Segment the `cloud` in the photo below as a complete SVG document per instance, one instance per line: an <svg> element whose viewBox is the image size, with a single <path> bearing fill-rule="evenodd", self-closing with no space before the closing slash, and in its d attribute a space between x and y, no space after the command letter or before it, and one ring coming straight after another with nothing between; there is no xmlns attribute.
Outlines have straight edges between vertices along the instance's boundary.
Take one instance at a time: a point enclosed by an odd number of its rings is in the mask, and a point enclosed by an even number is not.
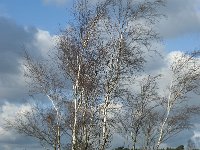
<svg viewBox="0 0 200 150"><path fill-rule="evenodd" d="M23 74L22 62L24 49L27 49L31 54L32 55L36 57L43 57L47 55L48 50L53 49L54 45L55 47L54 41L55 37L50 35L49 32L40 30L33 27L32 28L28 27L24 27L17 24L13 21L12 20L5 17L0 17L0 73L0 104L5 100L9 101L18 102L23 101L23 98L28 92Z"/></svg>
<svg viewBox="0 0 200 150"><path fill-rule="evenodd" d="M17 105L13 103L5 102L0 108L0 121L1 119L0 126L0 149L9 150L19 150L24 149L24 148L41 150L41 148L39 144L32 138L21 135L18 134L11 130L5 130L2 126L4 123L4 119L10 120L14 119L14 118L16 115L18 113L30 110L31 108L30 104L23 104Z"/></svg>
<svg viewBox="0 0 200 150"><path fill-rule="evenodd" d="M194 123L193 134L191 138L191 140L195 143L195 147L198 148L200 147L200 122L198 123ZM199 119L197 118L196 118L197 120Z"/></svg>
<svg viewBox="0 0 200 150"><path fill-rule="evenodd" d="M51 34L47 31L42 30L38 29L38 32L35 34L33 43L34 47L39 50L41 55L43 56L41 57L47 57L48 52L53 50L55 48L57 39L58 39L58 36L54 35L49 35Z"/></svg>
<svg viewBox="0 0 200 150"><path fill-rule="evenodd" d="M27 28L26 30L22 27L18 25L14 22L9 19L2 17L0 17L0 33L1 31L0 38L0 73L5 73L3 74L9 73L7 74L11 73L14 74L19 73L19 68L18 68L20 64L19 65L18 59L20 56L23 49L23 45L32 41L34 37L33 36L37 31L33 28Z"/></svg>
<svg viewBox="0 0 200 150"><path fill-rule="evenodd" d="M22 56L23 52L23 46L29 45L34 39L34 34L38 31L34 28L28 28L26 29L21 26L17 25L16 23L9 19L4 17L0 17L0 69L0 101L3 99L7 99L16 98L24 94L24 88L22 88L24 84L24 82L22 78L22 73L20 69L21 63L20 65L20 60Z"/></svg>
<svg viewBox="0 0 200 150"><path fill-rule="evenodd" d="M147 59L148 61L145 67L147 70L147 72L145 72L138 77L140 81L141 80L142 80L145 75L155 75L162 74L161 78L159 81L159 89L158 89L160 94L166 95L168 90L167 89L167 88L170 84L170 82L172 78L172 73L170 69L170 64L179 59L183 53L182 51L173 51L168 53L164 53L162 50L162 48L161 47L159 53L163 54L163 58L159 57L161 56L149 57ZM194 118L191 118L191 123L193 123L195 124L195 128L190 129L192 130L187 130L180 133L170 139L166 141L163 146L176 147L180 145L186 145L188 140L191 138L195 142L197 147L200 147L200 132L199 128L200 126L200 122L198 118L197 117L199 116L194 116ZM191 105L199 105L199 95L197 95L193 93L190 93L186 96L188 96L188 104ZM137 86L134 86L134 91L137 91ZM199 61L200 63L200 58Z"/></svg>
<svg viewBox="0 0 200 150"><path fill-rule="evenodd" d="M39 58L47 56L48 50L53 49L55 45L54 41L58 37L50 35L50 33L33 27L25 27L17 24L9 18L4 17L0 15L0 75L0 134L0 149L9 150L20 150L26 148L33 150L41 150L41 148L36 141L31 138L26 137L18 134L12 131L6 131L2 126L4 122L1 120L5 119L12 119L16 114L19 111L30 109L30 106L27 104L22 104L29 99L27 96L28 91L23 74L23 69L22 65L23 55L24 48L28 50L34 57L39 57ZM44 102L45 97L42 101Z"/></svg>
<svg viewBox="0 0 200 150"><path fill-rule="evenodd" d="M200 10L199 12L200 1L198 0L193 0L191 3L191 0L167 0L166 3L166 7L164 7L162 11L167 17L167 18L162 20L158 25L159 31L165 38L174 38L185 35L190 34L196 33L200 33Z"/></svg>

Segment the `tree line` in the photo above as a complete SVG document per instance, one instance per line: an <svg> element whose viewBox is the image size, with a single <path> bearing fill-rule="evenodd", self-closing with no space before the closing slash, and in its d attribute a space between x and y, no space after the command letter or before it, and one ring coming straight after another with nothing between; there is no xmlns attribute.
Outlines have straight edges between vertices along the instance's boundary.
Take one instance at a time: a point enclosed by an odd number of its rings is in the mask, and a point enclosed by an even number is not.
<svg viewBox="0 0 200 150"><path fill-rule="evenodd" d="M179 145L178 147L174 148L166 147L168 148L157 149L160 150L184 150L184 145ZM192 143L188 143L186 150L198 150L200 149L195 148L193 144L193 146L189 145ZM112 150L132 150L132 149L121 147L119 147L114 149ZM143 150L141 149L134 149L137 150Z"/></svg>

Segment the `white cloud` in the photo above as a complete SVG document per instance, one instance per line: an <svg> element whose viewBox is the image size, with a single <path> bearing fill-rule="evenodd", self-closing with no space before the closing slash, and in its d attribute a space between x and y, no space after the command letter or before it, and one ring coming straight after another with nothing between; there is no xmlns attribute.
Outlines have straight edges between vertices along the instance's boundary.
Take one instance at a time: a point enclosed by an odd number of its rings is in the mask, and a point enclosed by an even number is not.
<svg viewBox="0 0 200 150"><path fill-rule="evenodd" d="M53 50L55 48L56 44L56 42L57 36L55 35L52 36L48 31L46 31L38 29L38 32L34 35L34 39L33 44L41 53L44 56L42 57L47 57L48 52Z"/></svg>
<svg viewBox="0 0 200 150"><path fill-rule="evenodd" d="M195 144L196 148L199 148L200 146L200 123L195 123L194 126L193 130L193 134L191 138L191 139Z"/></svg>
<svg viewBox="0 0 200 150"><path fill-rule="evenodd" d="M11 120L15 118L15 115L19 114L17 113L22 113L30 110L31 109L31 105L29 104L23 104L19 105L19 106L13 103L6 102L4 103L6 104L2 105L1 110L2 114L1 112L1 116L2 118Z"/></svg>
<svg viewBox="0 0 200 150"><path fill-rule="evenodd" d="M49 32L34 28L24 27L17 24L9 18L1 17L0 18L0 73L0 104L2 101L2 99L6 99L8 101L18 102L22 102L25 96L27 96L28 90L26 86L22 64L23 54L24 47L32 55L39 58L47 56L48 51L53 49L55 45L56 36L50 34Z"/></svg>
<svg viewBox="0 0 200 150"><path fill-rule="evenodd" d="M27 147L27 148L29 147L30 148L35 146L35 148L37 148L39 150L40 145L34 143L37 143L32 139L28 137L23 136L15 133L14 131L10 130L6 130L3 128L4 120L11 120L15 118L15 117L18 113L22 113L31 109L31 105L27 103L25 104L17 104L6 102L1 106L0 107L0 121L1 119L0 126L0 149L9 150L18 150ZM30 146L27 145L32 145Z"/></svg>
<svg viewBox="0 0 200 150"><path fill-rule="evenodd" d="M17 150L26 148L30 149L39 150L38 143L34 141L30 138L23 136L17 134L12 131L6 131L3 127L3 119L12 119L18 112L28 110L30 109L30 105L22 103L29 98L27 96L28 90L25 81L22 64L24 46L33 56L45 57L43 56L47 55L48 50L53 49L54 45L53 39L56 37L49 34L49 32L41 30L34 28L24 27L17 24L9 18L4 17L0 16L0 77L0 136L0 149L9 150Z"/></svg>

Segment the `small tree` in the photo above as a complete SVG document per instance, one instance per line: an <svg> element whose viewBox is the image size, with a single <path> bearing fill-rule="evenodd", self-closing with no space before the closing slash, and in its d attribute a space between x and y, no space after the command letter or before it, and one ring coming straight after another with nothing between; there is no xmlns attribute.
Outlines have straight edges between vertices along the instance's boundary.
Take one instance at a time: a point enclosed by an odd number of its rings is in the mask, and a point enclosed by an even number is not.
<svg viewBox="0 0 200 150"><path fill-rule="evenodd" d="M184 145L181 145L177 147L176 150L184 150Z"/></svg>
<svg viewBox="0 0 200 150"><path fill-rule="evenodd" d="M159 88L158 79L163 76L148 76L142 79L140 83L139 89L132 92L127 90L124 97L121 97L125 100L123 104L124 107L120 113L122 114L119 126L123 127L122 130L131 137L132 141L133 149L136 149L136 144L140 146L144 149L158 149L161 143L166 140L178 133L184 130L192 127L190 120L193 116L200 113L200 105L194 105L189 102L188 94L193 92L197 94L199 87L200 75L199 52L195 52L190 54L182 54L176 57L175 61L171 65L171 82L169 88L164 89L166 94L162 95L158 92Z"/></svg>
<svg viewBox="0 0 200 150"><path fill-rule="evenodd" d="M171 66L172 76L171 82L169 88L168 97L165 98L164 101L163 105L165 110L159 132L159 137L157 143L157 149L162 141L184 130L184 129L188 129L191 125L189 122L190 118L195 114L197 114L200 112L200 108L199 105L189 105L188 100L188 94L192 92L196 93L197 92L199 88L200 66L198 61L199 52L197 51L190 54L180 54L182 55L176 57L176 59L172 64Z"/></svg>
<svg viewBox="0 0 200 150"><path fill-rule="evenodd" d="M13 129L19 133L28 136L32 137L38 140L44 148L48 148L50 147L54 149L55 150L62 149L60 148L66 149L70 147L70 142L65 140L67 138L71 138L70 135L71 129L69 125L71 120L70 119L68 112L66 110L62 109L62 114L60 117L59 125L58 127L57 120L57 113L55 109L51 107L49 108L44 108L40 107L37 105L32 105L32 106L31 110L29 110L22 112L18 112L14 119L12 120L6 120L5 128L9 130ZM64 103L61 105L66 106ZM59 148L58 146L59 143Z"/></svg>
<svg viewBox="0 0 200 150"><path fill-rule="evenodd" d="M132 149L135 150L136 148L136 144L141 144L141 137L143 140L143 145L139 145L145 149L152 149L151 145L155 143L155 126L157 126L159 118L159 114L157 110L158 106L158 102L162 99L159 97L157 90L158 90L157 80L160 78L160 74L159 76L148 76L142 79L140 83L139 92L137 93L138 92L131 93L131 91L127 91L123 94L125 94L123 98L124 99L123 103L122 112L119 118L121 124L118 126L122 126L122 130L125 131L125 135L127 135L131 137L132 143Z"/></svg>
<svg viewBox="0 0 200 150"><path fill-rule="evenodd" d="M29 85L30 90L31 94L42 94L46 96L47 96L53 107L56 114L55 120L57 125L56 136L56 148L59 150L61 149L60 137L60 133L61 113L61 104L65 98L65 96L63 93L65 89L66 91L66 79L64 79L57 65L56 65L52 63L48 60L39 61L35 60L26 52L25 51L24 60L25 76Z"/></svg>

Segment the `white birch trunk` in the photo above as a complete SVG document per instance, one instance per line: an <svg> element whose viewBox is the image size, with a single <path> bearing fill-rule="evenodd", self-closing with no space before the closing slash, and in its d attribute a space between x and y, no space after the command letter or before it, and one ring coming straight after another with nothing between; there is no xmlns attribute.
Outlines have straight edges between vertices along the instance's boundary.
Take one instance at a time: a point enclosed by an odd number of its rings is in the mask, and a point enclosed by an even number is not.
<svg viewBox="0 0 200 150"><path fill-rule="evenodd" d="M81 66L80 64L79 64L77 76L76 82L74 87L75 93L74 108L74 122L72 132L72 150L75 150L76 148L76 133L77 119L78 105L78 95L79 81ZM78 57L77 60L78 62Z"/></svg>
<svg viewBox="0 0 200 150"><path fill-rule="evenodd" d="M106 94L105 99L105 101L103 109L103 141L101 150L105 150L107 142L108 134L107 118L107 112L109 100L109 96L110 95Z"/></svg>
<svg viewBox="0 0 200 150"><path fill-rule="evenodd" d="M55 145L54 149L61 150L60 137L60 119L59 110L57 106L55 104L51 96L49 95L47 95L47 96L52 103L53 106L56 111L56 120L57 118L56 127L56 131L55 129L56 134L56 138Z"/></svg>
<svg viewBox="0 0 200 150"><path fill-rule="evenodd" d="M57 140L58 146L58 150L61 150L60 135L60 125L58 125L57 128Z"/></svg>
<svg viewBox="0 0 200 150"><path fill-rule="evenodd" d="M75 99L74 104L74 108L75 112L74 113L74 121L72 133L72 150L75 150L76 142L76 133L77 119L77 99Z"/></svg>
<svg viewBox="0 0 200 150"><path fill-rule="evenodd" d="M158 141L156 146L156 150L158 150L159 147L162 141L163 135L163 133L164 127L167 122L171 109L172 105L171 101L171 97L172 91L171 93L172 85L172 81L170 87L170 92L168 97L167 108L167 113L165 118L162 124L159 132L159 136Z"/></svg>

